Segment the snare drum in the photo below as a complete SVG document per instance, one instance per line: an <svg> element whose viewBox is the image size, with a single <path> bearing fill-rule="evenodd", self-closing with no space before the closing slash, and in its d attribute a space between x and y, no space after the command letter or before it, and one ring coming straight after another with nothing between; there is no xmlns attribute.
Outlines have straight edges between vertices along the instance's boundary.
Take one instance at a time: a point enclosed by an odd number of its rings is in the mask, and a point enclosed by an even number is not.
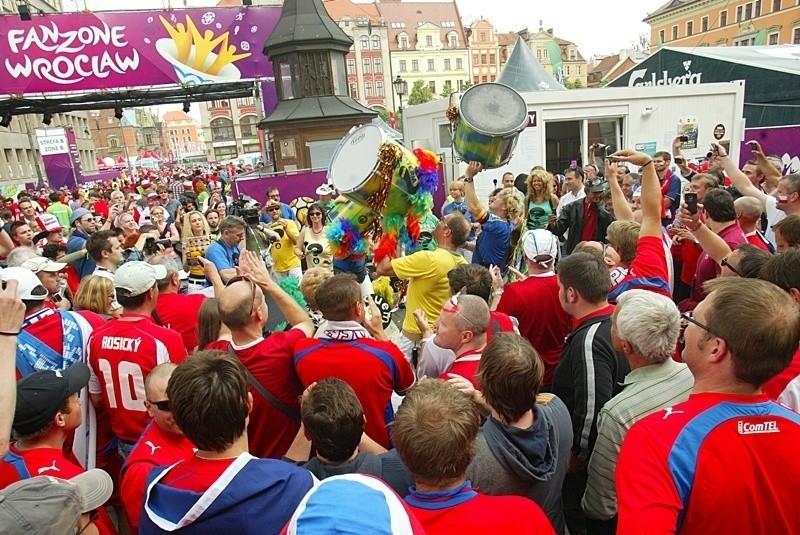
<svg viewBox="0 0 800 535"><path fill-rule="evenodd" d="M344 138L334 152L328 172L328 178L340 193L355 202L374 211L383 212L386 204L407 203L406 199L409 194L415 193L418 185L418 179L414 172L419 163L413 153L392 139L376 125L368 124L355 129ZM385 143L391 144L398 153L397 163L392 169L386 169L379 157L379 151Z"/></svg>
<svg viewBox="0 0 800 535"><path fill-rule="evenodd" d="M488 168L495 168L506 164L510 159L520 133L529 123L526 102L517 91L505 85L497 83L484 83L469 88L460 99L458 118L453 125L453 147L465 162L478 161Z"/></svg>

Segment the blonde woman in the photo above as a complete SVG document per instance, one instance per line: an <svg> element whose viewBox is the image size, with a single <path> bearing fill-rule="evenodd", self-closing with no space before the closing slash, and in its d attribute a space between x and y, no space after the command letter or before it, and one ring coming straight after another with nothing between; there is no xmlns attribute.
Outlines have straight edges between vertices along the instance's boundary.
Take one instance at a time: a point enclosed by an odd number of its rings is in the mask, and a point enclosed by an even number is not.
<svg viewBox="0 0 800 535"><path fill-rule="evenodd" d="M332 255L328 241L325 232L324 227L326 219L326 212L323 206L319 203L314 203L309 208L307 213L309 223L301 230L297 241L294 248L296 255L302 259L305 258L307 269L314 267L320 267L332 271Z"/></svg>
<svg viewBox="0 0 800 535"><path fill-rule="evenodd" d="M554 187L555 181L552 174L542 169L533 169L527 179L527 193L524 203L524 219L527 230L546 229L549 222L550 216L555 215L559 202L558 196L554 194Z"/></svg>
<svg viewBox="0 0 800 535"><path fill-rule="evenodd" d="M76 311L90 311L99 315L107 320L113 317L119 317L123 309L116 304L115 288L113 282L109 277L94 275L90 275L82 279L74 296L74 306Z"/></svg>
<svg viewBox="0 0 800 535"><path fill-rule="evenodd" d="M205 288L205 275L202 267L197 258L205 255L206 250L211 243L211 239L208 224L203 214L195 210L185 214L182 227L183 231L182 237L183 269L189 273L189 293L195 293Z"/></svg>

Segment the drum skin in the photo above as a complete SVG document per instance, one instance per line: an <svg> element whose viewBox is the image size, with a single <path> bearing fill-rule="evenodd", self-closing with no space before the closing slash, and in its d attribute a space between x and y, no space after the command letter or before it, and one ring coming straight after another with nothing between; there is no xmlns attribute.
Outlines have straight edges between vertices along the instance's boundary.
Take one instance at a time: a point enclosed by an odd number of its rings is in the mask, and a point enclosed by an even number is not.
<svg viewBox="0 0 800 535"><path fill-rule="evenodd" d="M485 83L469 88L461 98L459 116L453 132L453 146L464 162L477 161L487 168L495 168L504 165L510 160L520 133L528 124L527 105L522 97L513 89L502 84L492 83Z"/></svg>
<svg viewBox="0 0 800 535"><path fill-rule="evenodd" d="M363 235L372 225L379 215L368 208L348 199L343 199L339 198L334 204L329 213L330 221L334 221L340 218L346 219L350 221L357 231Z"/></svg>

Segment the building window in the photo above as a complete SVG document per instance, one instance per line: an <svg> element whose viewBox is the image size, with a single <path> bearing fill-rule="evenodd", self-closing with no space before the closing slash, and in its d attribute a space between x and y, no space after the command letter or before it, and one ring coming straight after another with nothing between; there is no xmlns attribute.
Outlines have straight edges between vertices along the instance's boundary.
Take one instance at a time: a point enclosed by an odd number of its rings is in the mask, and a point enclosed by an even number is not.
<svg viewBox="0 0 800 535"><path fill-rule="evenodd" d="M458 80L457 83L457 89L459 92L463 90L464 82L463 80Z"/></svg>
<svg viewBox="0 0 800 535"><path fill-rule="evenodd" d="M773 4L772 9L773 12L777 12L780 11L781 7L781 0L773 0Z"/></svg>
<svg viewBox="0 0 800 535"><path fill-rule="evenodd" d="M215 118L210 123L212 139L219 141L235 140L235 135L232 120L227 118Z"/></svg>
<svg viewBox="0 0 800 535"><path fill-rule="evenodd" d="M476 53L474 53L473 56L473 65L475 65L475 66L479 65L479 55Z"/></svg>
<svg viewBox="0 0 800 535"><path fill-rule="evenodd" d="M379 58L374 58L374 73L377 74L382 74L382 60Z"/></svg>
<svg viewBox="0 0 800 535"><path fill-rule="evenodd" d="M720 18L719 16L720 23L719 23L721 28L727 25L727 10L724 10L720 12Z"/></svg>
<svg viewBox="0 0 800 535"><path fill-rule="evenodd" d="M571 61L575 61L576 59L576 51L571 49L570 51L569 49L569 60Z"/></svg>
<svg viewBox="0 0 800 535"><path fill-rule="evenodd" d="M659 43L664 43L665 41L665 29L664 31L663 29L659 31Z"/></svg>
<svg viewBox="0 0 800 535"><path fill-rule="evenodd" d="M492 65L496 64L496 54L494 53L490 53L489 60Z"/></svg>
<svg viewBox="0 0 800 535"><path fill-rule="evenodd" d="M427 69L428 71L432 71L435 70L434 61L433 59L428 59L427 62Z"/></svg>
<svg viewBox="0 0 800 535"><path fill-rule="evenodd" d="M569 65L565 65L564 68L564 73L565 75L569 75L571 74L570 70L570 66Z"/></svg>
<svg viewBox="0 0 800 535"><path fill-rule="evenodd" d="M114 137L109 137L108 139L109 147L112 148L118 148L118 140Z"/></svg>
<svg viewBox="0 0 800 535"><path fill-rule="evenodd" d="M401 36L400 39L400 50L404 50L408 48L408 37L406 36Z"/></svg>
<svg viewBox="0 0 800 535"><path fill-rule="evenodd" d="M355 83L350 83L349 86L349 94L352 98L357 99L358 99L358 91L357 84Z"/></svg>
<svg viewBox="0 0 800 535"><path fill-rule="evenodd" d="M365 97L370 99L373 95L372 94L372 84L369 82L365 82L364 86L365 88Z"/></svg>
<svg viewBox="0 0 800 535"><path fill-rule="evenodd" d="M444 70L451 70L451 59L449 58L445 58L444 61Z"/></svg>
<svg viewBox="0 0 800 535"><path fill-rule="evenodd" d="M431 91L435 96L436 93L436 88L435 81L430 81L429 80L428 85Z"/></svg>
<svg viewBox="0 0 800 535"><path fill-rule="evenodd" d="M458 35L454 33L451 33L449 37L450 46L453 47L457 47L458 45Z"/></svg>
<svg viewBox="0 0 800 535"><path fill-rule="evenodd" d="M542 49L537 48L536 53L536 55L537 59L541 60L542 58Z"/></svg>
<svg viewBox="0 0 800 535"><path fill-rule="evenodd" d="M399 63L399 71L401 72L405 72L407 71L407 67L406 60L400 60Z"/></svg>
<svg viewBox="0 0 800 535"><path fill-rule="evenodd" d="M756 0L754 4L754 16L757 17L761 16L761 0Z"/></svg>
<svg viewBox="0 0 800 535"><path fill-rule="evenodd" d="M705 16L701 18L701 31L704 33L708 31L708 28L709 20L708 16Z"/></svg>
<svg viewBox="0 0 800 535"><path fill-rule="evenodd" d="M372 49L374 50L378 50L381 48L380 43L380 37L376 35L374 35L371 40L372 42Z"/></svg>
<svg viewBox="0 0 800 535"><path fill-rule="evenodd" d="M363 73L367 74L371 73L371 62L370 58L364 58L362 61L362 65Z"/></svg>
<svg viewBox="0 0 800 535"><path fill-rule="evenodd" d="M419 70L419 62L417 59L413 59L411 63L411 70L414 72L418 72Z"/></svg>
<svg viewBox="0 0 800 535"><path fill-rule="evenodd" d="M456 58L456 69L458 70L462 70L463 68L463 59L461 58Z"/></svg>
<svg viewBox="0 0 800 535"><path fill-rule="evenodd" d="M480 40L481 42L485 42L486 40L486 33L484 32L480 32Z"/></svg>
<svg viewBox="0 0 800 535"><path fill-rule="evenodd" d="M577 68L577 74L580 75L582 74L582 68L579 64L576 68Z"/></svg>
<svg viewBox="0 0 800 535"><path fill-rule="evenodd" d="M376 96L381 97L385 96L384 93L384 89L383 82L379 81L377 82L376 83Z"/></svg>
<svg viewBox="0 0 800 535"><path fill-rule="evenodd" d="M693 35L693 21L687 21L686 26L686 35L687 37Z"/></svg>
<svg viewBox="0 0 800 535"><path fill-rule="evenodd" d="M354 59L347 59L347 74L350 75L355 75L355 63Z"/></svg>
<svg viewBox="0 0 800 535"><path fill-rule="evenodd" d="M678 26L676 25L675 24L672 28L672 40L677 40L678 38Z"/></svg>
<svg viewBox="0 0 800 535"><path fill-rule="evenodd" d="M736 21L739 22L743 20L742 18L743 16L743 6L738 6L736 10Z"/></svg>
<svg viewBox="0 0 800 535"><path fill-rule="evenodd" d="M433 45L433 40L432 36L429 35L425 37L426 42L426 46L428 47L432 47Z"/></svg>
<svg viewBox="0 0 800 535"><path fill-rule="evenodd" d="M369 38L366 36L362 36L360 40L361 42L361 49L369 49Z"/></svg>
<svg viewBox="0 0 800 535"><path fill-rule="evenodd" d="M486 76L482 76L481 82L486 83L488 81L488 77Z"/></svg>
<svg viewBox="0 0 800 535"><path fill-rule="evenodd" d="M779 33L776 32L771 34L768 37L768 44L771 45L777 45L779 42Z"/></svg>
<svg viewBox="0 0 800 535"><path fill-rule="evenodd" d="M800 27L798 27L793 29L792 40L792 44L800 44Z"/></svg>
<svg viewBox="0 0 800 535"><path fill-rule="evenodd" d="M251 115L247 115L240 119L240 126L241 134L242 138L253 138L257 137L257 124L258 120L256 116Z"/></svg>
<svg viewBox="0 0 800 535"><path fill-rule="evenodd" d="M483 53L481 55L481 64L484 65L487 63L487 54Z"/></svg>

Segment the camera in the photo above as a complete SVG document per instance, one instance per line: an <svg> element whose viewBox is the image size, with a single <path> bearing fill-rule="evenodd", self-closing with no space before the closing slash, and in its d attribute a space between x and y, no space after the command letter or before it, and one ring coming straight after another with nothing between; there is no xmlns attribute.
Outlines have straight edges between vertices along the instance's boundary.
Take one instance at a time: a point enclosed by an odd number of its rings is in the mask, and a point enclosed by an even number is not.
<svg viewBox="0 0 800 535"><path fill-rule="evenodd" d="M248 226L255 227L259 225L260 221L260 207L259 203L247 195L241 195L239 199L232 204L232 214L242 218Z"/></svg>
<svg viewBox="0 0 800 535"><path fill-rule="evenodd" d="M172 242L168 239L162 240L157 241L154 237L149 237L145 239L145 243L143 247L143 251L146 255L151 256L159 253L160 251L159 246L166 248L172 246Z"/></svg>

